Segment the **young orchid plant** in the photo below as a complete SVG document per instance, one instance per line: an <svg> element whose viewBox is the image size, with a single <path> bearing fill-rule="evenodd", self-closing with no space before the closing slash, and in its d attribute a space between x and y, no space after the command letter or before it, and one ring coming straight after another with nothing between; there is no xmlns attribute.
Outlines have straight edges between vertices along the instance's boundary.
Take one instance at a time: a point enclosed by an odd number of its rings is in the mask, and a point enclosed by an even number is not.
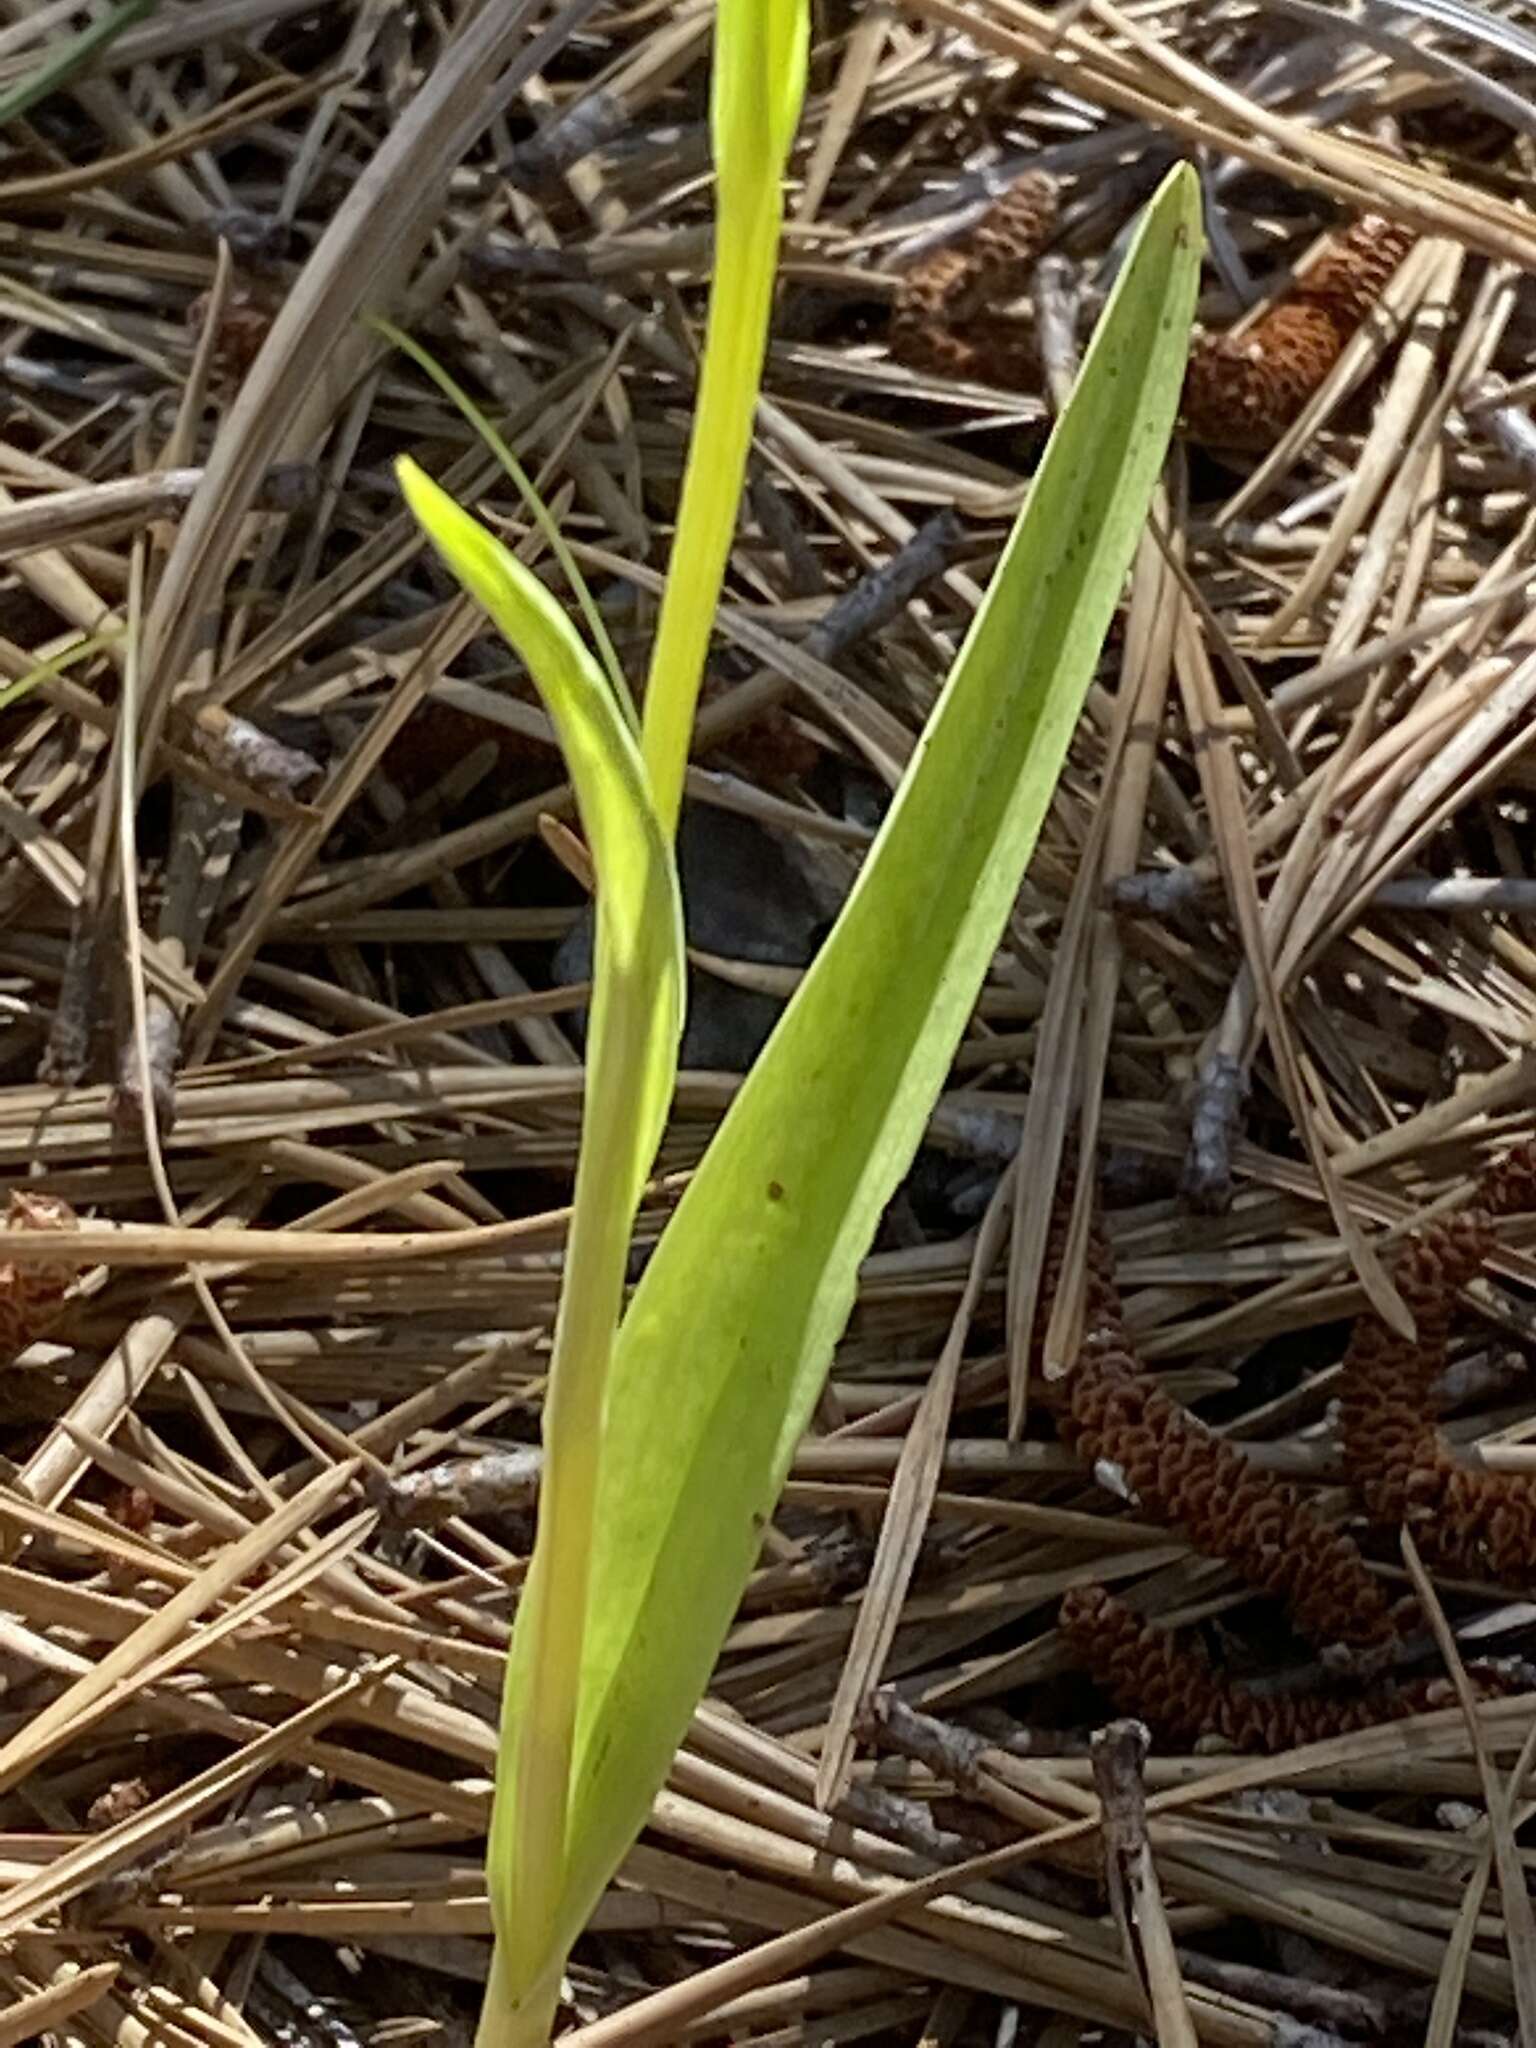
<svg viewBox="0 0 1536 2048"><path fill-rule="evenodd" d="M545 1465L536 1539L508 1662L487 1873L496 1939L479 2048L541 2048L551 2035L567 1953L638 1834L704 1688L853 1302L859 1264L919 1143L1045 817L1159 475L1177 406L1199 271L1199 185L1187 167L1172 172L1149 205L998 567L891 808L837 922L730 1107L626 1306L629 1240L674 1090L684 999L683 919L673 849L693 719L742 491L771 313L787 164L804 97L808 27L805 0L718 0L712 97L717 253L683 496L638 730L628 697L539 578L409 460L398 470L404 495L435 550L524 662L557 728L595 877L596 933L581 1145L543 1421Z"/></svg>

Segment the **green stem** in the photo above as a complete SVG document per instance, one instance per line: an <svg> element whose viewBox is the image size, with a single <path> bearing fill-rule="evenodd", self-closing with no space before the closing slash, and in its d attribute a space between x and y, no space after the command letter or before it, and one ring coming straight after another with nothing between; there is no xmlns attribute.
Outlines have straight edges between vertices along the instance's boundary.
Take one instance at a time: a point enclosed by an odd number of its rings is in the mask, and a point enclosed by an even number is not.
<svg viewBox="0 0 1536 2048"><path fill-rule="evenodd" d="M506 1900L506 1919L497 1929L512 1982L527 1986L564 1961L559 1921L569 1799L589 1600L602 1427L609 1363L623 1301L630 1235L639 1188L604 1139L633 1114L635 1066L621 1054L593 1058L543 1424L546 1452L535 1545L513 1650L527 1680L521 1726L503 1731L501 1759L515 1758L511 1773L499 1772L496 1805L511 1801L509 1868L493 1873L492 1898ZM621 974L611 984L598 974L589 1044L625 1048L641 1044L654 991ZM492 1814L492 1844L504 1839L505 1817ZM599 899L598 948L613 942L604 928ZM610 1020L597 1015L600 1002L621 1013Z"/></svg>
<svg viewBox="0 0 1536 2048"><path fill-rule="evenodd" d="M696 407L678 519L645 694L642 743L654 804L664 831L671 836L679 810L698 695L739 508L764 358L782 223L781 193L776 167L751 190L728 201L722 191L716 231L716 261Z"/></svg>
<svg viewBox="0 0 1536 2048"><path fill-rule="evenodd" d="M508 1978L504 1951L499 1940L493 1947L492 1962L475 2037L475 2048L547 2048L553 2029L559 2003L562 1964L519 2001L513 1995Z"/></svg>

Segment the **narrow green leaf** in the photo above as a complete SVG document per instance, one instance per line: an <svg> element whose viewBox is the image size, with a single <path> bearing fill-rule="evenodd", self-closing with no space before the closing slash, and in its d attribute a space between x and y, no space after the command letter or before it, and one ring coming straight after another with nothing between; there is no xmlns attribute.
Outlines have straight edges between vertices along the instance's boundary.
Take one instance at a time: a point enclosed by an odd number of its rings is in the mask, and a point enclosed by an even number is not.
<svg viewBox="0 0 1536 2048"><path fill-rule="evenodd" d="M599 1471L598 1521L559 1941L570 1943L640 1826L703 1688L854 1298L858 1265L912 1156L1001 933L1064 759L1164 458L1179 395L1199 268L1198 184L1187 166L1170 175L1148 210L1003 558L907 776L837 925L739 1093L655 1253L625 1316L615 1356Z"/></svg>
<svg viewBox="0 0 1536 2048"><path fill-rule="evenodd" d="M573 783L594 866L604 883L597 901L599 939L608 941L615 966L629 972L642 964L664 993L667 1050L656 1052L623 1121L633 1134L607 1133L609 1166L619 1143L633 1154L632 1191L637 1200L661 1138L671 1097L682 1018L683 948L681 908L672 856L658 827L637 745L617 712L603 674L579 639L560 605L534 574L410 460L400 459L397 476L412 512L453 574L483 608L524 661L551 715Z"/></svg>
<svg viewBox="0 0 1536 2048"><path fill-rule="evenodd" d="M783 216L781 181L804 97L808 40L807 0L718 0L712 80L712 122L716 177L715 264L696 409L676 530L643 705L643 748L656 810L669 834L675 827L706 654L736 524L765 352Z"/></svg>
<svg viewBox="0 0 1536 2048"><path fill-rule="evenodd" d="M381 316L372 316L369 324L393 346L413 360L455 406L508 475L572 588L618 706L633 730L639 731L639 719L629 687L601 614L574 554L531 477L485 413L428 349Z"/></svg>
<svg viewBox="0 0 1536 2048"><path fill-rule="evenodd" d="M80 72L127 29L154 12L159 0L122 0L78 33L49 46L39 67L0 97L0 127L6 126L53 95Z"/></svg>
<svg viewBox="0 0 1536 2048"><path fill-rule="evenodd" d="M106 632L80 637L21 676L0 687L0 711L27 696L43 682L110 646L119 638L121 629L114 629Z"/></svg>
<svg viewBox="0 0 1536 2048"><path fill-rule="evenodd" d="M712 73L711 102L712 143L718 186L728 188L738 181L756 190L766 177L776 181L782 172L799 120L805 89L809 27L806 9L800 0L717 0L717 60Z"/></svg>
<svg viewBox="0 0 1536 2048"><path fill-rule="evenodd" d="M661 1137L673 1088L681 1029L684 963L681 907L670 843L651 804L636 741L597 667L552 595L512 554L408 460L397 471L410 507L445 562L522 656L556 724L600 884L582 1135L544 1423L548 1454L535 1551L519 1610L508 1674L487 1872L498 1937L497 1994L523 2006L523 2039L535 2039L542 2020L529 1999L564 1959L553 1940L563 1873L581 1658L589 1598L598 1462L607 1381L635 1211Z"/></svg>

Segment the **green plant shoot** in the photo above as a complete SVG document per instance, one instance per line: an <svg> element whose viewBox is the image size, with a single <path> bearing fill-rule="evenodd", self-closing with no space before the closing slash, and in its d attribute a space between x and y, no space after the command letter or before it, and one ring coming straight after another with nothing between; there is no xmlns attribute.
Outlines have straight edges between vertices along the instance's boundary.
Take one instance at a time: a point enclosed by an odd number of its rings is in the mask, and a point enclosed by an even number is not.
<svg viewBox="0 0 1536 2048"><path fill-rule="evenodd" d="M573 1939L644 1819L711 1670L854 1299L858 1272L885 1206L911 1161L994 952L1050 801L1161 470L1178 403L1199 273L1199 183L1184 166L1171 173L1148 208L996 573L893 805L836 924L724 1119L639 1283L620 1330L605 1425L559 1941Z"/></svg>
<svg viewBox="0 0 1536 2048"><path fill-rule="evenodd" d="M548 1459L538 1541L510 1658L489 1874L498 1941L481 2043L529 2048L547 2038L564 1956L640 1828L703 1688L845 1321L879 1216L910 1162L996 945L1046 811L1149 504L1177 407L1199 267L1198 183L1187 167L1170 175L1149 207L995 576L888 817L833 931L720 1127L613 1338L629 1227L671 1092L680 1009L681 932L670 844L689 732L682 724L661 801L662 745L648 696L643 760L601 675L550 596L493 538L410 466L401 471L410 502L446 561L522 653L560 728L596 867L600 924L582 1149L545 1426ZM720 578L714 576L689 681L689 719ZM683 520L672 570L697 573ZM763 27L723 1L744 36ZM717 123L730 95L717 83Z"/></svg>
<svg viewBox="0 0 1536 2048"><path fill-rule="evenodd" d="M1149 208L1001 562L901 789L838 922L719 1129L622 1320L588 1486L596 1492L576 1678L575 1733L555 1906L534 1940L498 1915L512 1997L528 1997L528 1972L564 1955L640 1827L705 1683L848 1313L879 1215L910 1161L995 948L1054 788L1162 463L1177 404L1199 269L1198 184L1187 168L1167 180ZM525 1754L545 1639L520 1614L507 1697L525 1719L506 1723L504 1744ZM562 1567L548 1495L539 1540L551 1546L524 1599L535 1617ZM493 544L460 513L448 561ZM601 900L623 875L606 864L619 833L594 846ZM593 1067L585 1138L603 1145ZM570 1619L548 1654L577 1655ZM648 812L645 784L625 789L637 812ZM561 1317L575 1285L575 1237ZM498 1817L492 1864L506 1853Z"/></svg>
<svg viewBox="0 0 1536 2048"><path fill-rule="evenodd" d="M480 2033L483 2048L520 2048L546 2039L564 1959L571 1778L587 1622L605 1391L635 1209L660 1136L675 1074L683 984L681 916L671 850L705 656L736 518L765 350L782 217L782 177L804 95L808 30L806 0L718 0L712 80L712 128L716 175L716 263L693 434L637 754L621 677L599 701L600 672L541 585L417 470L401 471L408 499L445 561L489 611L525 660L560 729L598 879L598 917L582 1143L543 1427L546 1464L536 1543L509 1661L487 1869L498 1943ZM496 450L539 517L541 510L520 467L428 357L412 349Z"/></svg>
<svg viewBox="0 0 1536 2048"><path fill-rule="evenodd" d="M544 1419L547 1455L535 1552L519 1609L490 1843L489 1878L497 1931L496 1996L488 1998L481 2040L513 2042L544 2039L564 1952L551 1942L563 1875L570 1775L587 1608L605 1391L634 1215L664 1127L675 1077L683 998L683 930L672 850L650 802L638 745L604 676L554 599L508 550L409 461L401 461L399 477L410 507L445 562L522 656L556 724L600 885L597 896L596 975L589 1022L583 1131Z"/></svg>
<svg viewBox="0 0 1536 2048"><path fill-rule="evenodd" d="M695 415L676 531L643 703L643 748L656 811L668 833L674 830L680 805L697 698L740 501L765 351L783 217L782 175L803 104L809 31L806 0L717 0L711 116L716 177L714 271Z"/></svg>

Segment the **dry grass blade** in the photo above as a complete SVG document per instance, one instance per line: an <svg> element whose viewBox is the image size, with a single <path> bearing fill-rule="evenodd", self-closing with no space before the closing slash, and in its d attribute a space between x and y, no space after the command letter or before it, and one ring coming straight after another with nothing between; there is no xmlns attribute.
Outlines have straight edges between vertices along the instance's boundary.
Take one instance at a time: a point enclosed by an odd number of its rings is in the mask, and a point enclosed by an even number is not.
<svg viewBox="0 0 1536 2048"><path fill-rule="evenodd" d="M1091 1159L1097 1152L1105 1068L1124 963L1118 929L1103 900L1105 888L1133 867L1142 832L1154 754L1151 736L1162 722L1172 671L1172 608L1167 578L1172 565L1152 530L1168 508L1159 496L1133 571L1124 672L1106 742L1104 773L1114 799L1105 809L1102 835L1095 819L1074 889L1046 1008L1037 1074L1020 1153L1033 1157L1030 1124L1035 1097L1077 1106L1079 1151ZM1042 1364L1048 1377L1055 1376L1075 1358L1082 1333L1082 1289L1093 1195L1092 1176L1084 1176L1076 1188L1061 1281L1045 1327ZM1044 1220L1037 1191L1027 1226L1015 1228L1010 1269L1010 1427L1022 1427L1024 1385L1036 1308L1035 1287L1044 1245ZM1047 1135L1042 1167L1060 1163ZM1046 1035L1058 1018L1063 1028L1059 1042Z"/></svg>
<svg viewBox="0 0 1536 2048"><path fill-rule="evenodd" d="M485 11L460 35L338 213L270 333L214 449L205 479L172 552L148 624L148 716L144 738L150 743L209 602L223 578L263 469L289 444L304 444L304 411L316 402L316 370L333 356L342 382L354 374L358 352L378 346L353 334L352 322L365 303L390 301L433 228L447 175L525 75L591 5L564 9L570 19L543 40L524 41L539 0L522 0L510 13Z"/></svg>
<svg viewBox="0 0 1536 2048"><path fill-rule="evenodd" d="M1214 677L1191 615L1186 608L1176 640L1176 664L1190 726L1199 751L1213 829L1264 1022L1280 1073L1283 1093L1294 1116L1335 1223L1370 1302L1386 1323L1406 1336L1412 1335L1412 1319L1377 1255L1353 1219L1345 1193L1318 1132L1282 1000L1243 818L1240 792L1227 741L1219 732Z"/></svg>
<svg viewBox="0 0 1536 2048"><path fill-rule="evenodd" d="M1476 1703L1466 1670L1440 1602L1409 1531L1405 1527L1401 1541L1409 1573L1451 1677L1466 1720L1473 1753L1483 1785L1492 1865L1498 1876L1522 2047L1531 2048L1536 2039L1536 1920L1513 1830L1513 1798L1520 1792L1536 1741L1528 1739L1511 1785L1502 1784L1494 1772L1478 1724Z"/></svg>
<svg viewBox="0 0 1536 2048"><path fill-rule="evenodd" d="M406 1261L495 1252L513 1240L543 1234L543 1218L484 1225L467 1229L387 1233L286 1230L281 1233L234 1228L181 1228L173 1226L83 1226L72 1235L67 1256L76 1264L135 1267L185 1264L302 1267L350 1266L372 1260ZM6 1255L20 1266L56 1264L59 1249L39 1246L33 1238L18 1236L17 1242L5 1245Z"/></svg>
<svg viewBox="0 0 1536 2048"><path fill-rule="evenodd" d="M101 2001L119 1977L118 1965L106 1962L82 1969L70 1966L61 1972L56 1982L41 1988L0 2011L0 2044L12 2048L63 2027Z"/></svg>
<svg viewBox="0 0 1536 2048"><path fill-rule="evenodd" d="M226 1548L202 1571L28 1725L0 1746L0 1786L13 1784L68 1737L72 1728L109 1696L133 1685L158 1653L181 1642L186 1628L336 1501L355 1477L358 1466L336 1466L320 1474L288 1503Z"/></svg>
<svg viewBox="0 0 1536 2048"><path fill-rule="evenodd" d="M1493 1850L1490 1842L1468 1874L1462 1904L1446 1944L1445 1958L1437 1981L1425 2036L1425 2048L1449 2048L1455 2037L1465 1986L1466 1973L1493 1872Z"/></svg>
<svg viewBox="0 0 1536 2048"><path fill-rule="evenodd" d="M827 1810L845 1796L851 1776L856 1721L877 1684L895 1635L937 1492L961 1363L980 1292L1001 1250L1014 1199L1014 1180L1011 1174L999 1182L978 1235L966 1286L943 1350L911 1422L889 1492L879 1540L825 1732L816 1785L817 1805Z"/></svg>

